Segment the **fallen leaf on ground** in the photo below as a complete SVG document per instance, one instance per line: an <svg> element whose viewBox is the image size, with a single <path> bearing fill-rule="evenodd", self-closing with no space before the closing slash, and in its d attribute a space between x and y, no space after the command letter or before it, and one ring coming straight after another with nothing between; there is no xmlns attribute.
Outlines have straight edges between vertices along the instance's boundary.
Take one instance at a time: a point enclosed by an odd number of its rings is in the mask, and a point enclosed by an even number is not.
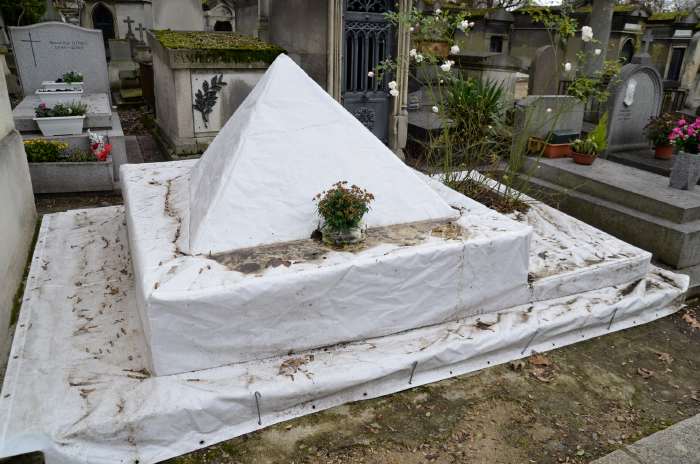
<svg viewBox="0 0 700 464"><path fill-rule="evenodd" d="M521 371L525 366L525 362L522 360L517 360L510 363L509 362L509 367L514 371Z"/></svg>
<svg viewBox="0 0 700 464"><path fill-rule="evenodd" d="M552 373L540 367L535 367L531 373L532 377L544 383L550 383L553 378L553 377Z"/></svg>
<svg viewBox="0 0 700 464"><path fill-rule="evenodd" d="M658 360L663 362L669 365L673 362L674 358L668 353L662 352L655 352L658 357Z"/></svg>
<svg viewBox="0 0 700 464"><path fill-rule="evenodd" d="M654 374L655 373L651 370L644 368L638 368L637 372L642 378L646 379L651 378Z"/></svg>
<svg viewBox="0 0 700 464"><path fill-rule="evenodd" d="M550 360L544 355L540 354L536 354L532 356L529 359L530 364L537 366L549 366L552 364Z"/></svg>
<svg viewBox="0 0 700 464"><path fill-rule="evenodd" d="M476 320L475 327L481 330L492 330L491 326L495 324L495 322L488 323L480 320Z"/></svg>
<svg viewBox="0 0 700 464"><path fill-rule="evenodd" d="M682 316L682 319L686 322L694 329L700 329L700 323L692 312L688 311Z"/></svg>

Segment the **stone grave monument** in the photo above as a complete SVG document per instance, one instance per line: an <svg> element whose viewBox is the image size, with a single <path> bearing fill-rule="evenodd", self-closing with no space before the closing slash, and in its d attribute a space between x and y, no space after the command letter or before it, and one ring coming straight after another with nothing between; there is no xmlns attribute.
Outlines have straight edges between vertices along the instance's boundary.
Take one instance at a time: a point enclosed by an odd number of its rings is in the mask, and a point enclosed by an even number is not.
<svg viewBox="0 0 700 464"><path fill-rule="evenodd" d="M118 179L119 166L127 161L123 132L118 114L112 106L105 50L101 31L57 22L46 22L24 27L10 27L10 33L19 75L25 97L13 111L14 124L25 140L42 137L34 118L35 109L42 101L42 96L35 94L45 81L54 81L67 72L75 71L84 75L83 94L77 98L88 106L82 135L49 137L68 143L71 148L87 150L89 146L87 133L88 129L106 137L112 147L111 160L114 180ZM52 180L51 184L39 185L35 183L35 192L65 191L108 190L115 187L105 180L100 186L89 182L82 186L85 176L66 174L65 179L54 173L44 178Z"/></svg>
<svg viewBox="0 0 700 464"><path fill-rule="evenodd" d="M649 148L649 143L643 131L650 118L658 115L660 111L663 97L663 89L661 76L652 64L648 51L651 38L650 34L646 34L644 38L645 43L642 51L633 56L632 62L623 67L618 78L612 85L609 99L607 103L608 119L608 153L643 150Z"/></svg>
<svg viewBox="0 0 700 464"><path fill-rule="evenodd" d="M529 91L529 95L558 95L559 73L560 67L556 60L555 48L550 45L546 45L537 49L533 60L530 66L528 87Z"/></svg>

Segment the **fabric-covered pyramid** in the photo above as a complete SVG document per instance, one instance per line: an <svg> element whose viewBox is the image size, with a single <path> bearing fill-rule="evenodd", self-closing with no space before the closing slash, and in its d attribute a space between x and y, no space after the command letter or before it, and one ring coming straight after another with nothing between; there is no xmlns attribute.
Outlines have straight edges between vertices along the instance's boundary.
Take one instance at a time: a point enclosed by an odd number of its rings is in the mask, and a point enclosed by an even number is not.
<svg viewBox="0 0 700 464"><path fill-rule="evenodd" d="M190 183L190 253L219 253L241 248L308 238L319 224L313 196L343 179L367 189L377 197L365 219L369 227L457 217L457 213L351 114L333 99L287 56L280 55L209 147L192 171Z"/></svg>

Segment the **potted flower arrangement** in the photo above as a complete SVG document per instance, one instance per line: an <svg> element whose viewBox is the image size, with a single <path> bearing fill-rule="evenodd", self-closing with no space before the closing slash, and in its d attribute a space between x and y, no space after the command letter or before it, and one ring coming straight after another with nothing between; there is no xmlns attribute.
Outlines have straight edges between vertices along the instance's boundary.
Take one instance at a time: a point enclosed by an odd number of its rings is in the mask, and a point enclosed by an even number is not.
<svg viewBox="0 0 700 464"><path fill-rule="evenodd" d="M99 135L102 148L100 152L92 148L92 144L88 145L88 140L82 138L79 143L74 143L72 147L67 143L55 140L38 138L25 140L24 147L27 157L34 193L48 193L94 191L105 191L114 189L113 164L109 157L110 145L104 143L104 137Z"/></svg>
<svg viewBox="0 0 700 464"><path fill-rule="evenodd" d="M83 90L83 83L84 79L82 74L76 71L70 71L65 73L54 81L46 81L42 82L42 88L45 90Z"/></svg>
<svg viewBox="0 0 700 464"><path fill-rule="evenodd" d="M645 127L645 133L650 142L655 146L655 157L659 159L668 160L672 159L673 153L673 144L669 140L669 136L677 125L676 120L671 113L664 113L657 117L652 117L649 122Z"/></svg>
<svg viewBox="0 0 700 464"><path fill-rule="evenodd" d="M691 123L684 119L678 120L668 137L669 141L677 146L678 152L674 160L670 177L670 187L683 190L693 190L695 186L700 178L700 155L698 155L700 139L700 116Z"/></svg>
<svg viewBox="0 0 700 464"><path fill-rule="evenodd" d="M73 102L69 104L60 103L50 107L42 102L35 110L35 117L33 118L44 136L69 135L78 135L82 133L85 116L87 112L87 106L79 102Z"/></svg>
<svg viewBox="0 0 700 464"><path fill-rule="evenodd" d="M459 48L455 44L455 34L457 30L465 31L474 25L467 20L467 14L463 12L455 14L437 8L432 15L424 14L414 7L409 13L391 13L386 16L394 25L404 22L411 24L411 32L413 33L414 41L419 51L428 55L446 58L451 54L459 53Z"/></svg>
<svg viewBox="0 0 700 464"><path fill-rule="evenodd" d="M607 147L607 113L604 113L594 130L589 133L585 138L574 140L571 145L572 149L572 154L571 156L575 163L582 165L591 165L600 153L604 151Z"/></svg>
<svg viewBox="0 0 700 464"><path fill-rule="evenodd" d="M314 199L317 203L317 210L323 221L321 231L324 243L331 245L339 246L361 242L365 237L365 229L362 222L362 218L370 209L369 205L374 200L374 196L366 190L355 185L348 186L348 181L341 181L336 183L329 189L316 195Z"/></svg>

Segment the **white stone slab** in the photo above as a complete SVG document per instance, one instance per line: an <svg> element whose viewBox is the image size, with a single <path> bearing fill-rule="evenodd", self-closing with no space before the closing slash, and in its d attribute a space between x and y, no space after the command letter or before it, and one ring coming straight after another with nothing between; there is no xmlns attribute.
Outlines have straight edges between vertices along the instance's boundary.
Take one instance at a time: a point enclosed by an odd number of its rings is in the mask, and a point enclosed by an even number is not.
<svg viewBox="0 0 700 464"><path fill-rule="evenodd" d="M190 199L189 249L194 253L209 254L260 245L308 238L318 225L316 206L311 200L316 194L343 180L367 189L376 196L371 211L364 217L368 226L372 227L457 217L456 213L358 120L333 99L286 55L280 55L222 129L194 168L191 176Z"/></svg>
<svg viewBox="0 0 700 464"><path fill-rule="evenodd" d="M118 118L118 115L113 113L108 94L102 93L100 94L88 94L76 99L87 105L87 112L85 122L85 129L92 128L111 128L113 118ZM36 123L33 119L35 116L35 109L42 101L41 97L34 95L24 97L12 112L16 128L21 132L39 131L38 127Z"/></svg>
<svg viewBox="0 0 700 464"><path fill-rule="evenodd" d="M140 312L153 358L152 370L159 375L190 371L356 340L382 336L521 304L529 300L527 272L530 229L464 197L467 207L455 222L462 230L445 238L437 236L444 222L400 228L393 238L380 237L369 240L367 246L351 252L334 251L309 240L215 256L186 254L188 176L195 161L131 165L122 167L122 188L126 202L129 235L139 295ZM418 176L416 181L428 188Z"/></svg>
<svg viewBox="0 0 700 464"><path fill-rule="evenodd" d="M679 310L688 278L653 268L642 282L584 293L573 301L570 297L513 308L479 319L492 324L488 330L479 330L474 317L388 337L290 356L301 359L304 375L287 376L280 373L280 366L291 358L287 356L222 367L193 373L153 378L147 371L147 351L136 308L137 294L132 275L122 206L45 215L33 259L5 381L0 396L0 457L42 450L48 464L154 463L296 417L349 402L373 398L491 366L649 322ZM261 426L255 408L254 392L260 392Z"/></svg>

